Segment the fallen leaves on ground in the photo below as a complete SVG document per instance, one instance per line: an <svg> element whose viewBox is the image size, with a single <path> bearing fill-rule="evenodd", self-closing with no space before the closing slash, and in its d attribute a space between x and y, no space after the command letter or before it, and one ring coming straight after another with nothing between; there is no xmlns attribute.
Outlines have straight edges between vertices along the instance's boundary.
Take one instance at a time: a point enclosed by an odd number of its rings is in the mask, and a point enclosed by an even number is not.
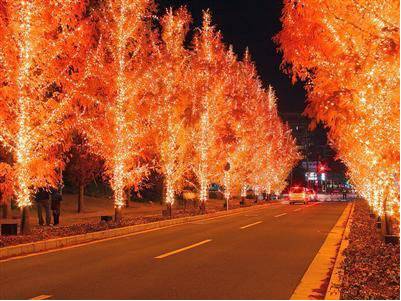
<svg viewBox="0 0 401 301"><path fill-rule="evenodd" d="M387 244L383 242L376 229L374 219L369 216L369 209L367 203L363 201L355 202L355 207L350 232L350 245L344 250L345 258L343 265L344 271L344 276L340 290L341 294L341 299L391 299L398 300L400 296L400 244Z"/></svg>

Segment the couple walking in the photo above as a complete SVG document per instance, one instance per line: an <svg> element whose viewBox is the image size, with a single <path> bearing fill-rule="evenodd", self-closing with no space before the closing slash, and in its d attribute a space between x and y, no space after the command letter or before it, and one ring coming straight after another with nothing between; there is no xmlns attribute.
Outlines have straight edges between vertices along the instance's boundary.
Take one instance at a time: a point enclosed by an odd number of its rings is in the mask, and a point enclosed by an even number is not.
<svg viewBox="0 0 401 301"><path fill-rule="evenodd" d="M45 221L47 226L51 225L51 221L50 210L54 211L53 212L53 225L59 225L60 209L60 203L62 200L62 196L59 191L55 189L51 189L50 192L43 188L40 188L37 192L35 196L35 201L37 206L38 220L39 225L43 226ZM43 210L45 213L45 219L44 221L43 214Z"/></svg>

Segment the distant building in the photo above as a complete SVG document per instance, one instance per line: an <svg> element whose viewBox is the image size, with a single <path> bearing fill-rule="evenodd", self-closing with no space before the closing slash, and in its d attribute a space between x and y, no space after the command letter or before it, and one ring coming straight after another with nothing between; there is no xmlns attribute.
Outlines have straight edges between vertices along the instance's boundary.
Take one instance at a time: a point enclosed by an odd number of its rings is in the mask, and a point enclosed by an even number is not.
<svg viewBox="0 0 401 301"><path fill-rule="evenodd" d="M327 188L338 187L341 183L345 181L344 170L338 171L337 168L334 172L330 167L335 160L335 153L332 148L328 145L326 130L321 127L319 127L313 131L309 131L309 119L305 117L300 113L281 113L281 116L284 122L288 124L292 131L292 135L295 137L298 149L303 156L303 158L292 172L289 180L290 184L302 182L302 183L320 190L326 190Z"/></svg>
<svg viewBox="0 0 401 301"><path fill-rule="evenodd" d="M309 123L307 118L302 116L300 113L282 113L281 115L283 120L288 124L292 131L292 135L296 138L297 145L300 152L307 158L309 151L311 143L310 138L310 131L308 131L308 125Z"/></svg>

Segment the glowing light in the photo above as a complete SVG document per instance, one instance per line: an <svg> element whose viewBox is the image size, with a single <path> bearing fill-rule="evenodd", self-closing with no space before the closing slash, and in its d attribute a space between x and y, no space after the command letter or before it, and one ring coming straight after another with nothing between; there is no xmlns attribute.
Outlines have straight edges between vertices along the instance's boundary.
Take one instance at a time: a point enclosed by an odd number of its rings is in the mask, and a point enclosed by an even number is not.
<svg viewBox="0 0 401 301"><path fill-rule="evenodd" d="M306 112L308 116L330 128L329 139L336 149L339 157L348 168L348 175L354 188L364 197L379 216L386 214L391 215L399 221L399 204L400 196L399 187L393 182L400 177L400 143L399 58L399 20L400 16L399 3L394 1L309 0L303 1L302 8L296 8L296 1L287 1L283 10L283 29L275 38L283 54L283 67L296 79L305 80L309 103ZM309 30L310 26L321 29L321 34L316 36Z"/></svg>
<svg viewBox="0 0 401 301"><path fill-rule="evenodd" d="M29 185L29 173L27 165L29 164L31 159L30 154L30 149L31 145L29 136L30 130L27 120L28 108L32 105L27 85L29 81L31 62L31 16L33 9L31 1L22 1L19 13L20 28L21 39L19 39L20 63L18 71L18 75L17 82L19 94L18 97L18 103L19 115L17 119L18 127L16 150L16 163L18 167L16 171L17 183L18 183L17 198L17 205L22 208L31 205Z"/></svg>

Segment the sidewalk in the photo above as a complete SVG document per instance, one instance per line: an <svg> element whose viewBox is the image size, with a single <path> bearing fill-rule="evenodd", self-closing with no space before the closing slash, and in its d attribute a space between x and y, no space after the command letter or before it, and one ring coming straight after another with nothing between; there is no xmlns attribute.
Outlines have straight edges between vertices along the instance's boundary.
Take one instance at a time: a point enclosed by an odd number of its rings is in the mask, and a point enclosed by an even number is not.
<svg viewBox="0 0 401 301"><path fill-rule="evenodd" d="M85 196L84 203L84 212L80 213L77 213L77 200L78 196L75 194L64 194L62 203L61 204L60 225L63 226L76 225L86 223L96 223L100 221L100 216L105 215L114 216L114 206L112 198L102 197L95 197ZM160 216L165 206L161 205L159 201L155 202L133 202L131 201L128 208L124 208L123 214L125 218L130 218L152 216ZM207 211L218 211L223 209L224 200L218 199L210 199L207 203ZM38 222L37 215L37 210L35 204L30 209L30 221L32 226L36 227ZM13 212L13 219L9 219L5 220L0 218L0 222L9 222L20 218L20 213L16 208ZM230 200L229 206L234 208L239 207L239 200ZM187 207L188 211L194 210L194 206L191 202ZM173 206L173 210L182 210L177 203ZM249 204L252 200L248 200Z"/></svg>

